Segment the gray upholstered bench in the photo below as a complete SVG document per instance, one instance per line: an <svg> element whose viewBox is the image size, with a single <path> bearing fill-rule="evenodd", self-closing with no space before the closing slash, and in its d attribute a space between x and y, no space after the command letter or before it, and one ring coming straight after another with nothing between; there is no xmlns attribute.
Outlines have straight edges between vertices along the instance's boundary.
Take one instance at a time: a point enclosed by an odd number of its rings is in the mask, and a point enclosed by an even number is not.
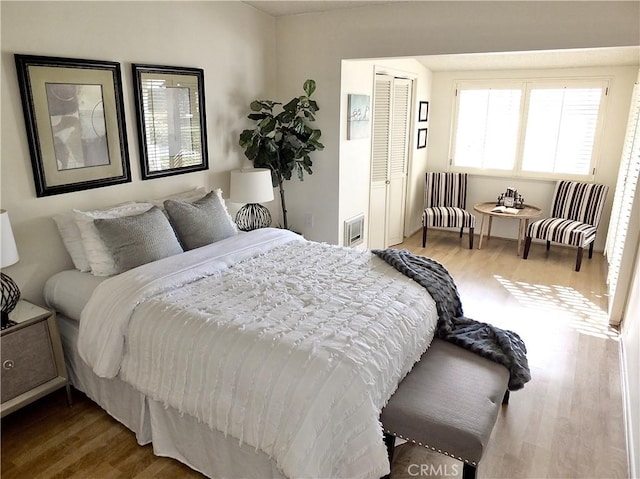
<svg viewBox="0 0 640 479"><path fill-rule="evenodd" d="M463 479L475 478L477 467L496 421L501 404L506 404L509 398L508 389L509 372L505 367L446 341L434 339L432 344L412 370L401 382L398 388L382 411L381 418L390 460L393 456L393 448L397 437L457 459L463 462Z"/></svg>

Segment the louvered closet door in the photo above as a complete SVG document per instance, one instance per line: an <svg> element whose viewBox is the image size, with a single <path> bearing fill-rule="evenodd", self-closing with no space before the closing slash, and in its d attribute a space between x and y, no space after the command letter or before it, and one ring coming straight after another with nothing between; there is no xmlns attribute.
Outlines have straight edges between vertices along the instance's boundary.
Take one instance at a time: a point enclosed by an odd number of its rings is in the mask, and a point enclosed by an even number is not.
<svg viewBox="0 0 640 479"><path fill-rule="evenodd" d="M411 80L396 78L386 75L376 75L373 112L373 136L370 204L369 247L374 248L382 248L401 243L403 239L406 190L406 182L412 84Z"/></svg>

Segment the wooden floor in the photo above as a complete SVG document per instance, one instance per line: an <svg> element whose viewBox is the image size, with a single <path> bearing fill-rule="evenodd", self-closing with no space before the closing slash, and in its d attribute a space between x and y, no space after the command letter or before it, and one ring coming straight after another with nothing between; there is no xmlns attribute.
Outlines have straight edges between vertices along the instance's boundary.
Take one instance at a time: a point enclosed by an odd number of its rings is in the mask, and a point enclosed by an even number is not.
<svg viewBox="0 0 640 479"><path fill-rule="evenodd" d="M553 246L549 253L543 245L533 244L527 261L517 256L515 241L492 238L484 242L482 250L469 250L467 236L460 239L456 233L432 231L425 249L421 248L417 234L399 246L437 260L446 266L458 284L466 316L516 331L526 342L533 379L523 390L512 393L509 406L503 408L478 471L478 478L628 478L620 381L618 333L606 324L605 261L597 252L591 260L584 258L581 273L574 272L575 250ZM74 390L75 406L67 408L63 391L53 394L3 419L1 425L2 478L113 478L202 477L172 459L155 457L150 446L141 447L136 444L134 435L78 392ZM461 478L460 463L405 443L398 447L393 467L393 478Z"/></svg>

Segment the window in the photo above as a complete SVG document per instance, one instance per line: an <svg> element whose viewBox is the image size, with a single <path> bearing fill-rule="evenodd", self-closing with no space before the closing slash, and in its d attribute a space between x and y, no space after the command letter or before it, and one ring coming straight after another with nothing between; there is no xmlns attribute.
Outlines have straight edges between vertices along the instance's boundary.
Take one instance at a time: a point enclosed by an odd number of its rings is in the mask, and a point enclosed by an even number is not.
<svg viewBox="0 0 640 479"><path fill-rule="evenodd" d="M471 82L459 83L456 87L456 107L454 121L451 163L454 170L514 176L587 179L594 175L597 141L603 104L608 88L608 80L581 80L547 81L519 80L515 82Z"/></svg>

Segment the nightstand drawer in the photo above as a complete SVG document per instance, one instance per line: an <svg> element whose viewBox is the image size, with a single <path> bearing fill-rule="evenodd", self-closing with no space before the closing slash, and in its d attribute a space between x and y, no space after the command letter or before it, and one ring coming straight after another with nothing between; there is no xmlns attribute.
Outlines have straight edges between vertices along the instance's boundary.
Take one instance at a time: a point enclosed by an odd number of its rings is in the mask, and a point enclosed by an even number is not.
<svg viewBox="0 0 640 479"><path fill-rule="evenodd" d="M1 402L3 403L54 378L58 375L53 353L47 321L41 321L31 325L3 335L1 342L1 360L0 364L1 378Z"/></svg>

